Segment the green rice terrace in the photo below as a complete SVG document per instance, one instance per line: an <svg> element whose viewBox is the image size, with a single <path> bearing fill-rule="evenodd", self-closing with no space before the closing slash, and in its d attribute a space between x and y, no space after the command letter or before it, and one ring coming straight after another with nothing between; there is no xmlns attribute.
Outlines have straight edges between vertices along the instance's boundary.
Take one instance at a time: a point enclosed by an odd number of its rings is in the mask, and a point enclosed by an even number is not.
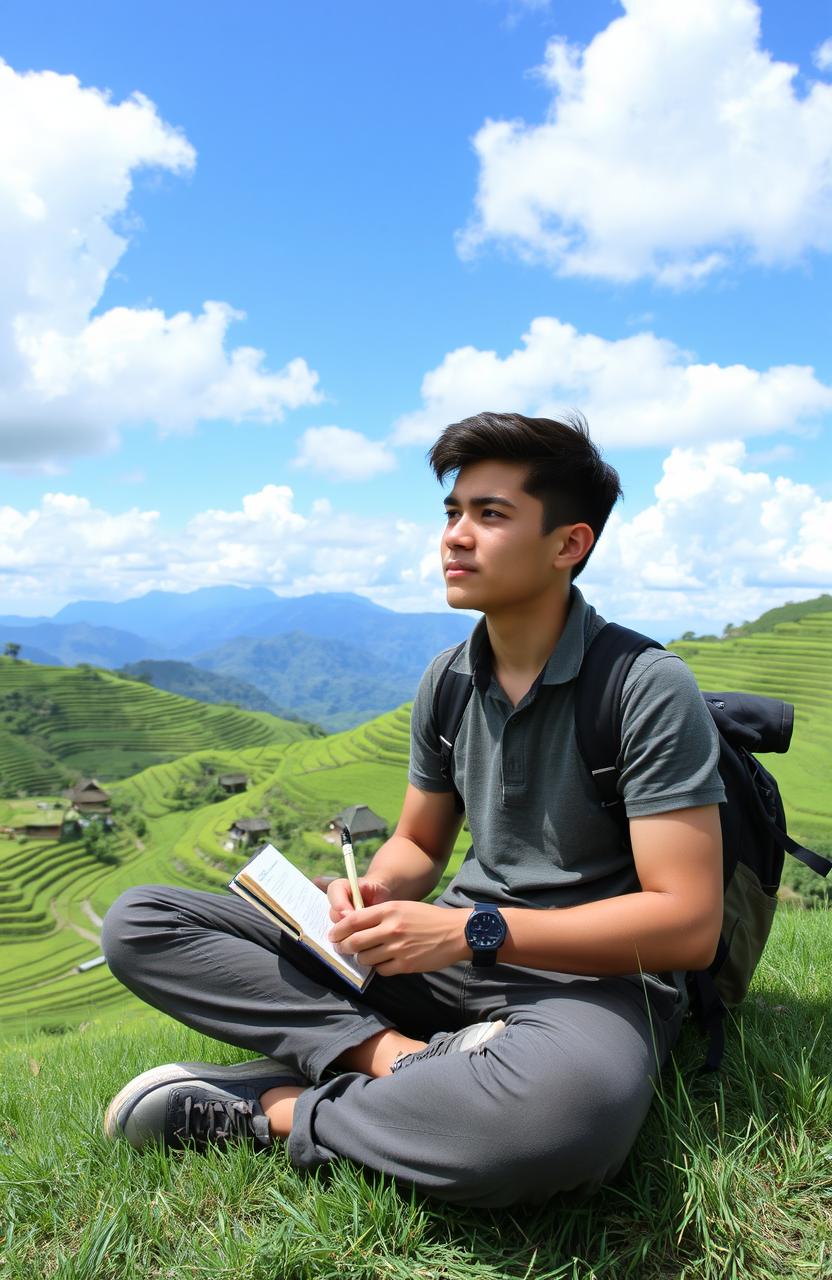
<svg viewBox="0 0 832 1280"><path fill-rule="evenodd" d="M409 706L404 706L352 730L329 736L313 736L309 727L265 715L198 703L96 671L45 668L0 659L0 699L18 690L30 714L40 717L36 736L0 729L0 774L18 783L0 802L0 828L19 829L59 806L68 768L96 777L110 795L114 826L110 835L75 830L62 839L0 834L0 1013L4 1036L42 1028L56 1033L139 1006L100 964L79 972L77 967L99 956L99 923L111 902L126 886L157 881L220 891L247 856L243 843L234 843L229 828L240 818L265 818L270 838L310 873L339 872L340 852L324 835L331 816L350 804L366 804L393 826L406 788ZM764 632L720 640L681 641L673 646L691 665L703 689L745 689L784 698L796 704L795 740L789 755L763 758L782 784L791 834L822 851L832 849L828 779L832 740L832 613L815 613ZM246 791L226 795L218 786L219 776L237 771L248 778ZM42 743L43 772L20 745ZM447 875L452 874L467 846L467 833L462 831ZM804 893L799 869L793 868L789 882ZM358 845L359 863L376 845Z"/></svg>
<svg viewBox="0 0 832 1280"><path fill-rule="evenodd" d="M783 793L791 834L811 847L832 850L832 801L829 796L832 759L832 613L810 613L797 620L777 623L774 629L717 641L678 641L672 646L691 667L702 689L715 691L738 690L783 699L796 706L792 747L786 755L760 755L760 759L776 777Z"/></svg>
<svg viewBox="0 0 832 1280"><path fill-rule="evenodd" d="M246 712L231 706L213 706L157 690L152 686L87 666L72 668L42 666L0 656L0 795L35 794L60 788L79 773L105 780L121 778L153 764L205 747L238 748L290 742L308 735L309 727L260 712Z"/></svg>

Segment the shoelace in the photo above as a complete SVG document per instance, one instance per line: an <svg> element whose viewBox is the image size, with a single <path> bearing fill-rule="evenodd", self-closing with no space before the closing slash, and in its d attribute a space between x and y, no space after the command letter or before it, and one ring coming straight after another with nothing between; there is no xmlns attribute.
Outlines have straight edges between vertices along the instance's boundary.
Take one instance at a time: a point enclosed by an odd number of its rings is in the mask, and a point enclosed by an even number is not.
<svg viewBox="0 0 832 1280"><path fill-rule="evenodd" d="M263 1140L262 1125L254 1125L257 1118L252 1101L239 1100L233 1102L217 1099L198 1101L186 1093L174 1113L174 1135L177 1140L186 1143L192 1140L199 1145L210 1143L223 1146L230 1140L253 1138L260 1144Z"/></svg>

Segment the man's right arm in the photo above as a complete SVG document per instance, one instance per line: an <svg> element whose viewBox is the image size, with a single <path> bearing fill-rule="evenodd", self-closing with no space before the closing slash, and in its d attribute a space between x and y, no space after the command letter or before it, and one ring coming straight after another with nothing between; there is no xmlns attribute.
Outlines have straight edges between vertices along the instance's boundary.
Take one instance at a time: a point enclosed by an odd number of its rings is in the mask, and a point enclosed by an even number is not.
<svg viewBox="0 0 832 1280"><path fill-rule="evenodd" d="M464 816L456 811L453 792L422 791L411 783L407 788L401 815L394 833L377 852L359 883L366 907L393 900L422 900L436 887L451 855ZM328 886L332 919L337 920L354 908L347 879L337 879Z"/></svg>

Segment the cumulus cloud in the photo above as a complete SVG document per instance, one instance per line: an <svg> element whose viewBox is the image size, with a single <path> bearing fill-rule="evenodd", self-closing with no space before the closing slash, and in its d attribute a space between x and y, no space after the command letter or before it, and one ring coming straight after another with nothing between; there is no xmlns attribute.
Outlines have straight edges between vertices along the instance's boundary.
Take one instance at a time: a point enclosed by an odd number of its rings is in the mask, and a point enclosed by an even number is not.
<svg viewBox="0 0 832 1280"><path fill-rule="evenodd" d="M814 51L813 60L816 66L822 71L827 71L832 69L832 38L828 38Z"/></svg>
<svg viewBox="0 0 832 1280"><path fill-rule="evenodd" d="M832 587L832 505L811 486L749 468L745 445L740 441L725 441L700 448L675 448L665 461L653 504L629 518L614 512L585 572L588 592L612 616L661 625L676 623L680 630L694 624L721 630L726 621L739 622L788 599L809 597Z"/></svg>
<svg viewBox="0 0 832 1280"><path fill-rule="evenodd" d="M308 429L301 438L295 464L299 467L306 467L337 480L353 481L368 480L375 476L396 469L396 460L389 448L382 442L371 440L361 433L336 426L325 426Z"/></svg>
<svg viewBox="0 0 832 1280"><path fill-rule="evenodd" d="M183 176L194 170L195 152L183 134L161 119L153 103L139 93L118 104L98 89L83 87L75 77L47 72L19 74L0 60L0 115L16 125L0 133L0 233L5 251L0 294L0 463L53 468L66 458L115 449L122 426L150 421L169 431L191 429L197 421L218 419L276 421L289 409L318 401L317 376L300 357L273 373L266 368L264 352L251 347L226 348L227 330L242 314L223 302L206 302L200 314L166 315L159 309L116 307L93 316L108 280L127 247L128 205L136 172L146 168Z"/></svg>
<svg viewBox="0 0 832 1280"><path fill-rule="evenodd" d="M440 608L445 599L438 571L438 530L432 525L381 517L358 517L336 511L327 500L315 502L307 515L297 510L291 487L271 484L243 498L238 507L202 511L178 529L166 528L156 511L109 512L74 494L48 493L30 511L0 506L0 587L5 611L41 609L46 593L58 605L75 598L122 598L155 589L186 591L209 584L266 585L290 596L315 591L353 590L396 608ZM433 548L437 569L432 582L423 580L414 569L429 546Z"/></svg>
<svg viewBox="0 0 832 1280"><path fill-rule="evenodd" d="M554 96L544 123L488 119L473 139L481 167L474 215L457 242L463 255L471 255L487 242L500 242L528 260L542 261L559 273L628 281L647 276L672 287L696 283L743 254L765 264L788 264L809 250L828 251L832 246L832 86L816 81L804 96L795 90L796 66L774 60L760 45L760 11L751 0L624 0L624 13L583 48L557 37L549 42L540 75ZM825 43L815 58L826 70L829 52Z"/></svg>
<svg viewBox="0 0 832 1280"><path fill-rule="evenodd" d="M484 409L550 416L575 405L587 414L595 439L606 445L650 445L769 434L781 430L795 430L832 410L832 388L819 381L809 366L783 365L760 371L741 364L726 366L699 363L673 343L646 332L613 341L581 332L551 316L534 318L519 347L506 356L469 346L452 351L422 379L423 407L398 419L393 437L398 444L430 443L445 424Z"/></svg>
<svg viewBox="0 0 832 1280"><path fill-rule="evenodd" d="M317 591L351 590L396 609L440 609L445 606L438 551L439 524L345 514L323 499L300 513L288 485L268 485L233 508L203 511L178 529L164 528L156 511L107 512L76 495L50 493L31 511L0 507L0 588L7 610L41 608L45 581L51 584L56 605L78 598L123 598L156 588L182 591L212 584L265 585L289 596ZM807 597L832 588L832 503L811 486L755 469L739 440L675 449L666 460L653 504L630 516L616 509L580 583L604 615L669 636L690 628L717 630L786 600Z"/></svg>

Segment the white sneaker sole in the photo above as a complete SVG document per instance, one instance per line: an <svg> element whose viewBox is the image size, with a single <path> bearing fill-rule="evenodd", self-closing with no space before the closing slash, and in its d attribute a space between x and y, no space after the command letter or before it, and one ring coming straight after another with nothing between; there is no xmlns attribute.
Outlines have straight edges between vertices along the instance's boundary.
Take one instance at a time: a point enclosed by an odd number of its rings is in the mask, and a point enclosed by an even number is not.
<svg viewBox="0 0 832 1280"><path fill-rule="evenodd" d="M472 1036L469 1042L463 1036L460 1042L451 1052L464 1052L476 1049L490 1040L505 1029L506 1024L502 1019L480 1025L477 1029L477 1034Z"/></svg>
<svg viewBox="0 0 832 1280"><path fill-rule="evenodd" d="M497 1020L493 1022L474 1024L447 1035L438 1034L430 1040L424 1049L400 1055L391 1066L391 1074L395 1074L418 1061L426 1061L432 1058L461 1053L476 1054L484 1051L484 1046L493 1039L507 1027L503 1020Z"/></svg>
<svg viewBox="0 0 832 1280"><path fill-rule="evenodd" d="M293 1074L272 1058L261 1058L227 1066L203 1062L183 1062L166 1064L148 1070L129 1081L112 1100L107 1109L104 1119L104 1131L108 1138L115 1138L122 1135L117 1118L120 1110L129 1101L138 1102L140 1098L160 1085L199 1080L209 1083L230 1080L244 1081L267 1075Z"/></svg>

